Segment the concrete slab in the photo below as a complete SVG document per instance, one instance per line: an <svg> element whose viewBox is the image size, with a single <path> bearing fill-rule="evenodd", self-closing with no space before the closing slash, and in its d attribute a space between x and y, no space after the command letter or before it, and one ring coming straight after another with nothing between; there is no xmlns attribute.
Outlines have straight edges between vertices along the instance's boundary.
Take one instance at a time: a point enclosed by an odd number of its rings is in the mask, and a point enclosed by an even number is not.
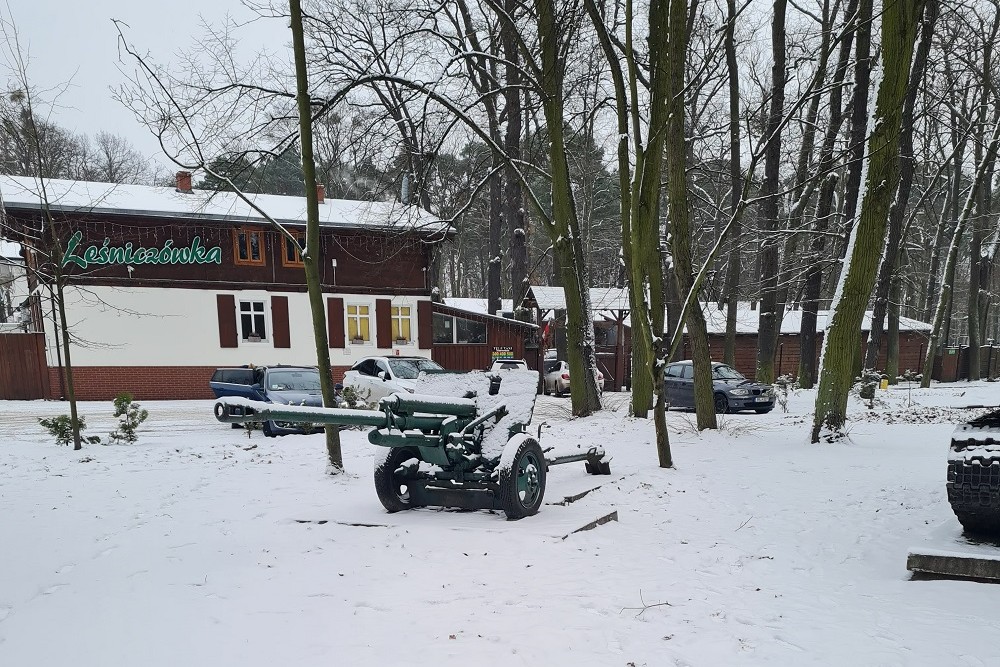
<svg viewBox="0 0 1000 667"><path fill-rule="evenodd" d="M907 569L922 577L945 577L970 579L987 582L1000 582L1000 543L994 541L980 539L965 534L957 520L946 522L933 529L925 543L910 549L907 558Z"/></svg>

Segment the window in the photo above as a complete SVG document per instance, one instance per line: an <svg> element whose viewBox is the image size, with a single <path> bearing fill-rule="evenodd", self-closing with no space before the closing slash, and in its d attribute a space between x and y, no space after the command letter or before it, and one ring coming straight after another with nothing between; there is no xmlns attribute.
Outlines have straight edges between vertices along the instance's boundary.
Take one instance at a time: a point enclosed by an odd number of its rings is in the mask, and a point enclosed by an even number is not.
<svg viewBox="0 0 1000 667"><path fill-rule="evenodd" d="M265 305L265 301L239 301L239 310L242 339L247 342L258 342L267 340Z"/></svg>
<svg viewBox="0 0 1000 667"><path fill-rule="evenodd" d="M487 329L484 323L467 319L434 313L433 318L433 343L485 344L487 340Z"/></svg>
<svg viewBox="0 0 1000 667"><path fill-rule="evenodd" d="M392 337L395 342L408 342L412 340L411 335L411 308L407 306L391 307L392 329Z"/></svg>
<svg viewBox="0 0 1000 667"><path fill-rule="evenodd" d="M486 344L486 325L481 322L456 317L456 342L461 343Z"/></svg>
<svg viewBox="0 0 1000 667"><path fill-rule="evenodd" d="M351 343L358 344L365 344L370 342L370 307L367 305L347 305L347 329L348 339Z"/></svg>
<svg viewBox="0 0 1000 667"><path fill-rule="evenodd" d="M452 317L437 313L433 313L433 343L454 343L454 322Z"/></svg>
<svg viewBox="0 0 1000 667"><path fill-rule="evenodd" d="M682 372L682 376L681 374L682 379L693 379L693 365L688 364L681 366Z"/></svg>
<svg viewBox="0 0 1000 667"><path fill-rule="evenodd" d="M388 363L393 372L393 376L398 379L416 379L421 371L441 371L445 369L437 363L428 359L404 358L397 358L389 357Z"/></svg>
<svg viewBox="0 0 1000 667"><path fill-rule="evenodd" d="M671 365L666 368L665 375L668 377L673 377L677 378L681 377L681 367L677 365Z"/></svg>
<svg viewBox="0 0 1000 667"><path fill-rule="evenodd" d="M237 229L234 232L234 262L238 265L248 265L263 266L265 263L263 245L263 236L262 232Z"/></svg>
<svg viewBox="0 0 1000 667"><path fill-rule="evenodd" d="M283 243L282 265L288 267L300 267L304 265L301 256L301 251L305 246L305 236L297 232L291 232L296 239L296 242L292 242L286 237L282 237Z"/></svg>
<svg viewBox="0 0 1000 667"><path fill-rule="evenodd" d="M364 360L354 365L351 370L355 371L362 375L369 376L375 376L377 371L376 363L375 360L369 359L368 360Z"/></svg>

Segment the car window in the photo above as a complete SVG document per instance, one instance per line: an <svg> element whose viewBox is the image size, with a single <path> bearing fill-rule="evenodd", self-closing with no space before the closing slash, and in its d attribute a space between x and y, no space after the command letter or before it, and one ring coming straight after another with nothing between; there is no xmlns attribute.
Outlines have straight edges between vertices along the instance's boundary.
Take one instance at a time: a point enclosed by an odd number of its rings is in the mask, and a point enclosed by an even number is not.
<svg viewBox="0 0 1000 667"><path fill-rule="evenodd" d="M671 365L666 368L665 373L666 377L681 377L681 367L676 365Z"/></svg>
<svg viewBox="0 0 1000 667"><path fill-rule="evenodd" d="M212 377L210 381L213 382L224 382L224 370L219 369L214 372Z"/></svg>
<svg viewBox="0 0 1000 667"><path fill-rule="evenodd" d="M560 369L561 363L560 361L548 361L545 365L545 373L557 371Z"/></svg>
<svg viewBox="0 0 1000 667"><path fill-rule="evenodd" d="M252 371L248 369L226 369L218 372L221 378L217 381L234 384L248 385L251 384L252 375Z"/></svg>
<svg viewBox="0 0 1000 667"><path fill-rule="evenodd" d="M375 371L376 377L380 372L385 373L387 377L391 376L388 366L384 360L378 360L374 363L376 364Z"/></svg>
<svg viewBox="0 0 1000 667"><path fill-rule="evenodd" d="M267 376L267 389L273 391L320 391L320 379L318 371L309 369L295 370L282 370L270 371Z"/></svg>
<svg viewBox="0 0 1000 667"><path fill-rule="evenodd" d="M681 370L681 377L684 379L689 379L693 378L693 365L684 365L680 366Z"/></svg>
<svg viewBox="0 0 1000 667"><path fill-rule="evenodd" d="M360 374L368 376L375 376L375 360L367 359L357 363L352 369Z"/></svg>
<svg viewBox="0 0 1000 667"><path fill-rule="evenodd" d="M428 359L414 359L392 358L387 361L394 377L402 379L416 379L421 371L435 371L444 369L438 363Z"/></svg>
<svg viewBox="0 0 1000 667"><path fill-rule="evenodd" d="M508 362L502 362L500 366L500 370L517 369L526 369L526 364L515 362L506 361Z"/></svg>
<svg viewBox="0 0 1000 667"><path fill-rule="evenodd" d="M713 379L726 380L738 380L747 379L743 375L731 367L724 365L713 367Z"/></svg>

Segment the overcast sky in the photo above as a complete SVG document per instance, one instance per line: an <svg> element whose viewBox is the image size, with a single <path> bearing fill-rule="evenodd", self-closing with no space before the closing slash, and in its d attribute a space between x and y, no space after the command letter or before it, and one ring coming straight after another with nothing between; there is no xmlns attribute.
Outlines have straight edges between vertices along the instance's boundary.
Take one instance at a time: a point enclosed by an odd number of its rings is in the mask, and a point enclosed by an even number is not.
<svg viewBox="0 0 1000 667"><path fill-rule="evenodd" d="M22 48L30 52L29 77L36 89L50 89L71 80L73 85L60 97L53 121L72 131L92 135L103 129L124 136L141 151L169 169L174 169L161 155L156 141L145 127L139 125L132 114L113 99L111 89L123 80L119 69L117 33L111 19L115 18L129 24L128 38L147 51L157 63L169 64L178 50L190 48L194 40L204 34L202 22L220 26L228 16L243 23L255 16L237 0L210 0L206 2L152 2L148 0L8 0L5 7L0 4L0 12L9 13L17 26ZM266 44L269 50L279 50L290 41L290 33L283 19L268 19L257 21L241 29L241 47L250 55Z"/></svg>

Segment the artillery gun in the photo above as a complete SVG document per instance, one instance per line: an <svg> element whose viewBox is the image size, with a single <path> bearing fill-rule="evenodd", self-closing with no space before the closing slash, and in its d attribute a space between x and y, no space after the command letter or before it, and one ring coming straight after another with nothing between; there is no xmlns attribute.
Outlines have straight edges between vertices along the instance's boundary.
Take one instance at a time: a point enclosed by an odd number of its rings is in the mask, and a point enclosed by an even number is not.
<svg viewBox="0 0 1000 667"><path fill-rule="evenodd" d="M374 484L379 499L389 513L425 506L502 510L513 521L537 513L543 501L548 467L584 460L589 474L611 474L604 450L596 446L575 454L547 457L539 443L541 428L534 434L527 432L534 408L538 379L537 371L507 370L493 373L422 373L413 394L398 392L380 400L379 410L365 410L285 406L236 398L221 398L215 405L215 416L221 422L240 423L274 420L282 422L373 427L368 436L369 442L382 448L375 458Z"/></svg>

